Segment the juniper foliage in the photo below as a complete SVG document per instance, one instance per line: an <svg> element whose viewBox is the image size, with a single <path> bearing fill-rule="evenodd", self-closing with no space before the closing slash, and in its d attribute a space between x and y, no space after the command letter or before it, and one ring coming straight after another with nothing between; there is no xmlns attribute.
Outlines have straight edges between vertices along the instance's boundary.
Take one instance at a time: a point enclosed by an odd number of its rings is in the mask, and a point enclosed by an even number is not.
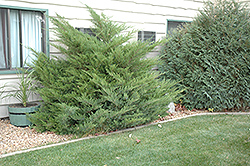
<svg viewBox="0 0 250 166"><path fill-rule="evenodd" d="M249 11L244 3L240 3L233 0L217 0L213 2L210 1L206 2L203 10L200 10L198 15L194 19L192 23L184 26L184 28L180 28L175 31L169 36L170 40L165 45L160 58L165 62L161 64L160 69L164 74L164 78L175 80L179 82L178 86L186 88L184 93L183 104L189 108L208 109L220 111L223 110L247 109L250 105L250 19Z"/></svg>
<svg viewBox="0 0 250 166"><path fill-rule="evenodd" d="M158 115L166 115L168 102L175 100L179 91L174 88L175 83L169 80L162 80L156 79L160 76L159 72L150 70L159 62L155 59L146 59L145 55L163 42L159 41L154 43L134 41L130 41L133 37L136 30L130 30L131 27L113 22L112 20L103 14L99 15L92 9L88 7L92 20L93 25L92 30L95 36L83 33L77 30L68 23L64 18L59 15L55 18L51 17L51 22L57 27L53 30L57 37L57 44L53 44L64 56L64 58L50 58L42 53L36 53L37 58L33 63L34 74L42 87L38 90L43 100L44 104L42 108L32 116L31 121L35 124L35 128L39 131L49 130L61 134L88 134L102 132L107 132L119 129L122 129L148 123L158 119Z"/></svg>

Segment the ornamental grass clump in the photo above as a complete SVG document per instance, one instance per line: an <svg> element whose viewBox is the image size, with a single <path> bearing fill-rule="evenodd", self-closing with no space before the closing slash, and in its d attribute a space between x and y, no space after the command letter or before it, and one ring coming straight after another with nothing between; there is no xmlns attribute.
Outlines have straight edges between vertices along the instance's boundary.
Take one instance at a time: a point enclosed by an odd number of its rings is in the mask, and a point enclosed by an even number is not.
<svg viewBox="0 0 250 166"><path fill-rule="evenodd" d="M56 26L54 32L57 37L56 41L59 45L53 44L60 51L64 58L50 58L42 53L36 53L37 59L33 63L34 74L41 87L38 91L44 102L42 108L32 116L31 120L37 130L42 131L49 130L61 134L77 134L81 135L112 131L149 123L158 118L158 115L166 115L168 102L175 101L177 94L181 93L174 88L175 82L168 80L159 80L160 73L151 70L159 62L155 59L146 59L145 55L163 42L159 41L154 43L135 41L129 41L134 37L135 30L128 31L132 28L122 24L118 24L112 21L105 14L99 15L92 9L88 8L91 15L93 24L92 31L95 35L90 35L79 31L73 27L62 17L57 14L57 18L50 17L52 23Z"/></svg>
<svg viewBox="0 0 250 166"><path fill-rule="evenodd" d="M7 83L4 85L0 87L0 98L4 99L5 98L14 98L20 102L21 107L27 107L31 105L33 105L29 103L29 99L32 94L35 94L35 90L36 84L35 77L33 76L33 72L31 69L27 68L17 68L16 70L18 78L18 81L14 83ZM16 105L18 105L17 103Z"/></svg>
<svg viewBox="0 0 250 166"><path fill-rule="evenodd" d="M164 73L164 78L179 81L178 86L185 88L182 104L191 109L193 108L202 109L206 108L214 111L229 110L246 110L250 105L250 18L249 11L244 3L240 3L233 0L217 0L214 2L209 1L205 3L204 9L199 12L198 16L194 18L193 22L175 31L169 36L170 40L165 44L161 58L163 62L159 69Z"/></svg>

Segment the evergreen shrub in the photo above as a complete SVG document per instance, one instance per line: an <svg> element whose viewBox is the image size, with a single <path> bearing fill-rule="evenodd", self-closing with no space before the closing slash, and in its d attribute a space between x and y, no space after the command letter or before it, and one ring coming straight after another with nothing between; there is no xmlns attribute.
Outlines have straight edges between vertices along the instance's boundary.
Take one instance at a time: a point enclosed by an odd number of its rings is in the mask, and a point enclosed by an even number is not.
<svg viewBox="0 0 250 166"><path fill-rule="evenodd" d="M159 63L157 59L146 59L145 55L163 42L161 40L154 43L135 41L131 41L137 31L132 29L124 24L118 24L112 21L104 14L98 15L93 9L89 8L90 13L93 25L92 30L95 36L83 33L77 30L73 27L62 17L57 14L57 18L50 17L51 21L55 26L54 32L57 37L56 44L52 44L60 51L64 58L55 57L51 58L42 53L36 53L37 58L33 63L34 74L41 86L38 91L42 98L44 103L41 109L31 117L31 121L35 124L35 128L39 131L49 130L61 134L90 134L106 132L132 127L148 123L158 119L158 115L166 115L167 105L174 100L180 92L174 88L175 82L168 80L159 80L160 72L150 70Z"/></svg>
<svg viewBox="0 0 250 166"><path fill-rule="evenodd" d="M216 0L215 2L207 1L204 7L194 19L191 24L187 24L182 28L178 28L169 35L170 40L166 43L162 52L161 58L163 62L159 68L164 74L164 78L175 80L179 82L178 86L185 88L182 104L191 109L206 109L218 111L228 110L245 109L250 106L250 17L249 10L245 4L237 2L233 0Z"/></svg>

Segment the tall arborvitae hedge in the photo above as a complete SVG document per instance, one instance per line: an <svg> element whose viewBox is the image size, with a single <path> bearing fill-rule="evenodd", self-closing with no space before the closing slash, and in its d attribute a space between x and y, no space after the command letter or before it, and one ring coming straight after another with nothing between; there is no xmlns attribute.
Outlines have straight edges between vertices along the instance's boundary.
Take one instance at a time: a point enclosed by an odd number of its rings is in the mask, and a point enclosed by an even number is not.
<svg viewBox="0 0 250 166"><path fill-rule="evenodd" d="M129 27L124 24L118 24L112 21L103 14L100 16L93 10L89 8L92 19L93 26L92 30L96 36L92 36L83 33L77 30L73 27L62 17L57 14L57 18L50 18L52 23L56 26L54 32L57 37L57 41L58 45L52 44L60 51L64 58L50 58L42 53L37 53L37 60L34 60L33 67L35 76L42 86L38 91L42 98L44 103L41 109L32 116L31 120L38 131L42 131L47 130L62 134L85 134L112 131L118 129L122 129L148 123L158 118L158 115L166 115L168 102L175 100L176 96L179 92L172 87L176 84L169 80L159 80L159 73L151 70L159 62L155 59L146 59L144 56L162 42L153 43L136 41L129 41L133 38L135 31L129 31Z"/></svg>
<svg viewBox="0 0 250 166"><path fill-rule="evenodd" d="M170 40L165 45L161 58L165 62L160 66L160 70L164 73L165 78L179 81L179 86L186 88L185 95L182 102L186 106L190 108L207 109L220 111L223 110L237 110L241 109L246 110L250 103L250 17L249 10L244 4L231 0L218 0L213 3L210 1L206 2L204 7L194 19L192 23L178 29L168 36Z"/></svg>

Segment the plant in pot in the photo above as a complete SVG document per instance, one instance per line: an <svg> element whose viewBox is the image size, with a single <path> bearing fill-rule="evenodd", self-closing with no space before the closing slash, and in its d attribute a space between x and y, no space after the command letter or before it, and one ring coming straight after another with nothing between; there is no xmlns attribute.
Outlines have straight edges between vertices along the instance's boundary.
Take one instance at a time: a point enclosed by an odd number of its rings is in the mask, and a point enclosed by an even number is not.
<svg viewBox="0 0 250 166"><path fill-rule="evenodd" d="M27 115L33 113L38 109L40 105L36 103L29 102L29 97L36 91L34 91L36 83L35 82L35 78L32 76L33 70L21 68L18 68L17 71L18 78L18 82L14 83L15 84L7 83L0 87L0 96L2 99L7 98L13 98L17 99L20 103L16 104L12 104L8 106L9 115L10 121L10 123L16 126L27 126L31 125L31 123L28 119Z"/></svg>

